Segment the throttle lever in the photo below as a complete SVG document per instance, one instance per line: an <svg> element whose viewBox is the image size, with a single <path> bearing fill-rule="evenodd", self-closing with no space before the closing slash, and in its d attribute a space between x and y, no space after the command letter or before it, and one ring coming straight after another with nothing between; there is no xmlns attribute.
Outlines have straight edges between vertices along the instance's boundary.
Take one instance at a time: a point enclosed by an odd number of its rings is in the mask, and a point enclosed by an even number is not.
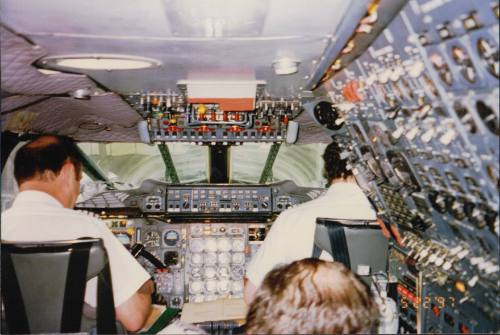
<svg viewBox="0 0 500 335"><path fill-rule="evenodd" d="M167 269L167 266L161 261L152 254L146 250L145 249L144 245L139 243L135 243L131 248L131 253L136 259L140 256L144 257L147 260L157 268L160 269Z"/></svg>

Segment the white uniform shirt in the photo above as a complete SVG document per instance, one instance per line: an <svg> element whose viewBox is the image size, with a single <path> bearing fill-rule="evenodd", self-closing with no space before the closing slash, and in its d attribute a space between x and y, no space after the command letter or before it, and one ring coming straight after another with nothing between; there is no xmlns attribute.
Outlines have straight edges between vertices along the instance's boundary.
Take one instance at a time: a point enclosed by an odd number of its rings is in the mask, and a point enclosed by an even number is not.
<svg viewBox="0 0 500 335"><path fill-rule="evenodd" d="M246 275L255 286L259 287L266 274L276 266L280 264L288 264L294 261L312 257L315 226L317 217L343 219L376 220L376 214L367 198L356 183L335 183L320 197L282 212L273 224L264 241L247 268ZM327 260L332 260L331 256L324 251L320 258Z"/></svg>
<svg viewBox="0 0 500 335"><path fill-rule="evenodd" d="M11 208L1 214L2 241L24 242L41 241L50 241L76 239L83 237L100 238L102 239L108 255L112 280L114 300L115 306L119 306L128 299L151 277L111 232L103 221L89 216L83 213L62 207L60 202L45 192L33 191L23 191L18 194ZM96 306L97 280L96 276L87 283L85 295L85 302L94 307Z"/></svg>

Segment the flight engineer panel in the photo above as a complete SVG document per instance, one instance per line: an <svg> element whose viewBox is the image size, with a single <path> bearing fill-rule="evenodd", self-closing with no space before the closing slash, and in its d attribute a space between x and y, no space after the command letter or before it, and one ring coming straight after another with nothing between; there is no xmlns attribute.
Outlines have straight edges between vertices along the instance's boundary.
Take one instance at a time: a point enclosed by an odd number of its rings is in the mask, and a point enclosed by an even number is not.
<svg viewBox="0 0 500 335"><path fill-rule="evenodd" d="M383 11L387 16L383 17L373 11L368 13L322 79L321 92L310 111L331 135L344 141L345 150L358 182L375 205L380 218L397 226L402 236L402 244L394 243L389 256L389 282L394 284L392 295L397 302L400 315L399 333L454 333L487 332L498 328L498 305L499 169L499 28L499 5L497 1L446 1L420 0L379 2L378 12ZM382 24L392 10L393 17Z"/></svg>

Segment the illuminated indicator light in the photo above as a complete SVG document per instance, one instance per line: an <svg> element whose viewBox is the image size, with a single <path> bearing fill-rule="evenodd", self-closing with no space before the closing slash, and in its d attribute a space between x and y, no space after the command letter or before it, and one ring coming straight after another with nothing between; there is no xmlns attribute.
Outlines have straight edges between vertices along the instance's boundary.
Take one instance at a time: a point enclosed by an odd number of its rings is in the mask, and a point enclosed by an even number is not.
<svg viewBox="0 0 500 335"><path fill-rule="evenodd" d="M244 129L242 127L235 125L231 126L228 129L229 132L242 132Z"/></svg>
<svg viewBox="0 0 500 335"><path fill-rule="evenodd" d="M460 323L459 328L460 333L464 334L468 334L470 331L470 329L466 326L465 325Z"/></svg>
<svg viewBox="0 0 500 335"><path fill-rule="evenodd" d="M212 130L212 129L205 125L200 126L197 130L198 130L198 132L204 133L211 132Z"/></svg>
<svg viewBox="0 0 500 335"><path fill-rule="evenodd" d="M459 292L464 293L466 290L466 285L465 283L461 281L457 281L455 284L455 287Z"/></svg>
<svg viewBox="0 0 500 335"><path fill-rule="evenodd" d="M262 126L261 128L257 129L258 132L267 133L272 131L273 129L269 126Z"/></svg>
<svg viewBox="0 0 500 335"><path fill-rule="evenodd" d="M174 125L169 126L167 129L169 132L177 132L182 131L182 128L178 127Z"/></svg>
<svg viewBox="0 0 500 335"><path fill-rule="evenodd" d="M433 306L432 309L432 311L436 318L439 317L440 311L440 310L437 306Z"/></svg>

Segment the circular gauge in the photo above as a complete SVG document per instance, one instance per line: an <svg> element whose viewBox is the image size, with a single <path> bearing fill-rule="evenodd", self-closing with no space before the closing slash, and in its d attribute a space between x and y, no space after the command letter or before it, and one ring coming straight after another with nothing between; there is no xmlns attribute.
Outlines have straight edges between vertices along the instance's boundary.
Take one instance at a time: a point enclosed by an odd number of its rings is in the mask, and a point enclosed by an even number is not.
<svg viewBox="0 0 500 335"><path fill-rule="evenodd" d="M487 67L489 73L497 78L500 78L500 51L498 47L494 43L489 40L484 38L480 38L477 42L477 49L480 56L482 60L486 63Z"/></svg>
<svg viewBox="0 0 500 335"><path fill-rule="evenodd" d="M221 252L223 253L218 253L218 263L221 264L227 264L229 263L231 258L230 259L230 254L226 252Z"/></svg>
<svg viewBox="0 0 500 335"><path fill-rule="evenodd" d="M404 96L402 91L400 87L397 82L393 82L392 84L391 82L392 90L392 91L395 97L399 100L404 100Z"/></svg>
<svg viewBox="0 0 500 335"><path fill-rule="evenodd" d="M242 279L245 273L245 271L244 267L239 265L236 265L231 267L231 274L234 279Z"/></svg>
<svg viewBox="0 0 500 335"><path fill-rule="evenodd" d="M202 269L199 267L193 267L191 270L191 274L192 278L197 279L201 279L202 275Z"/></svg>
<svg viewBox="0 0 500 335"><path fill-rule="evenodd" d="M452 184L455 183L460 183L460 179L453 173L449 171L446 171L445 174L448 179Z"/></svg>
<svg viewBox="0 0 500 335"><path fill-rule="evenodd" d="M192 254L191 255L191 262L196 265L201 265L203 262L203 258L202 254L198 253L194 253Z"/></svg>
<svg viewBox="0 0 500 335"><path fill-rule="evenodd" d="M464 178L466 182L469 189L476 189L480 188L479 184L474 178L469 176L465 176Z"/></svg>
<svg viewBox="0 0 500 335"><path fill-rule="evenodd" d="M158 232L156 231L147 231L144 236L143 243L145 247L159 247L160 245L160 236Z"/></svg>
<svg viewBox="0 0 500 335"><path fill-rule="evenodd" d="M361 143L365 143L365 138L360 128L357 124L353 124L352 127L357 138Z"/></svg>
<svg viewBox="0 0 500 335"><path fill-rule="evenodd" d="M412 99L414 98L414 93L412 88L411 87L409 81L404 78L403 77L400 81L401 85L401 89L403 90L405 95Z"/></svg>
<svg viewBox="0 0 500 335"><path fill-rule="evenodd" d="M430 94L434 97L438 97L439 95L438 89L430 77L425 73L422 75L423 84L427 89Z"/></svg>
<svg viewBox="0 0 500 335"><path fill-rule="evenodd" d="M234 293L239 293L243 291L243 283L240 281L232 281L231 284L231 291Z"/></svg>
<svg viewBox="0 0 500 335"><path fill-rule="evenodd" d="M331 130L338 130L343 127L343 123L338 124L336 121L340 117L338 109L330 103L326 101L322 101L315 105L313 112L314 116L319 123L327 128Z"/></svg>
<svg viewBox="0 0 500 335"><path fill-rule="evenodd" d="M217 257L216 253L212 252L204 254L204 263L207 265L215 265L217 262Z"/></svg>
<svg viewBox="0 0 500 335"><path fill-rule="evenodd" d="M378 125L373 125L372 128L373 133L374 137L373 138L379 139L382 144L386 147L388 147L391 145L389 139L387 130Z"/></svg>
<svg viewBox="0 0 500 335"><path fill-rule="evenodd" d="M387 156L398 179L403 185L417 190L419 189L418 183L410 168L408 163L406 159L402 154L391 151L387 151Z"/></svg>
<svg viewBox="0 0 500 335"><path fill-rule="evenodd" d="M223 266L218 269L218 274L220 278L228 278L230 275L230 271L228 267Z"/></svg>
<svg viewBox="0 0 500 335"><path fill-rule="evenodd" d="M203 233L203 227L200 225L193 225L190 229L191 233L191 236L201 236Z"/></svg>
<svg viewBox="0 0 500 335"><path fill-rule="evenodd" d="M230 282L231 281L223 279L225 280L219 280L217 283L217 292L220 294L228 293L230 289Z"/></svg>
<svg viewBox="0 0 500 335"><path fill-rule="evenodd" d="M235 264L244 264L245 262L245 257L244 253L240 252L236 253L233 253L232 258L232 263Z"/></svg>
<svg viewBox="0 0 500 335"><path fill-rule="evenodd" d="M458 46L453 46L451 49L451 54L454 61L460 68L460 71L463 77L470 83L474 83L476 80L476 72L472 64L472 62L466 50Z"/></svg>
<svg viewBox="0 0 500 335"><path fill-rule="evenodd" d="M205 283L205 287L207 291L212 293L216 291L217 285L217 281L213 280L207 280Z"/></svg>
<svg viewBox="0 0 500 335"><path fill-rule="evenodd" d="M164 241L167 246L176 246L180 238L180 236L178 232L174 230L170 230L166 232L164 236Z"/></svg>
<svg viewBox="0 0 500 335"><path fill-rule="evenodd" d="M483 122L490 131L494 134L498 136L500 135L500 130L499 121L495 113L492 108L490 108L487 104L480 100L479 99L476 103L476 109Z"/></svg>
<svg viewBox="0 0 500 335"><path fill-rule="evenodd" d="M394 174L391 166L389 162L388 162L384 159L380 160L379 159L379 164L382 171L384 171L384 175L389 179L393 178L394 176Z"/></svg>
<svg viewBox="0 0 500 335"><path fill-rule="evenodd" d="M486 171L488 176L495 185L497 185L497 187L500 187L500 179L498 175L498 169L494 169L496 168L489 164L487 165L486 166Z"/></svg>
<svg viewBox="0 0 500 335"><path fill-rule="evenodd" d="M243 238L234 238L232 242L232 250L236 252L240 252L244 251L245 246L245 242Z"/></svg>
<svg viewBox="0 0 500 335"><path fill-rule="evenodd" d="M205 251L212 252L218 251L217 250L217 242L215 238L208 237L210 238L204 238L205 244Z"/></svg>
<svg viewBox="0 0 500 335"><path fill-rule="evenodd" d="M209 294L205 296L205 301L214 301L218 299L218 296L215 294Z"/></svg>
<svg viewBox="0 0 500 335"><path fill-rule="evenodd" d="M477 132L477 127L475 122L473 118L468 109L459 103L457 103L459 102L455 103L454 108L455 112L464 126L469 132L473 134Z"/></svg>
<svg viewBox="0 0 500 335"><path fill-rule="evenodd" d="M213 267L205 267L204 271L204 275L206 279L211 279L215 277L216 273L216 269Z"/></svg>
<svg viewBox="0 0 500 335"><path fill-rule="evenodd" d="M198 280L194 280L196 281L191 281L189 284L189 289L190 293L194 293L194 294L202 292L203 286L203 282Z"/></svg>
<svg viewBox="0 0 500 335"><path fill-rule="evenodd" d="M195 303L199 303L204 302L204 296L202 295L192 295L194 296L190 296L189 301Z"/></svg>
<svg viewBox="0 0 500 335"><path fill-rule="evenodd" d="M204 248L203 245L203 240L200 238L194 238L190 240L190 250L197 253L200 252L202 252Z"/></svg>
<svg viewBox="0 0 500 335"><path fill-rule="evenodd" d="M230 239L225 237L222 237L217 239L217 250L220 251L226 252L231 250L231 246Z"/></svg>
<svg viewBox="0 0 500 335"><path fill-rule="evenodd" d="M446 85L451 86L453 83L453 78L450 70L449 67L441 55L435 53L430 56L430 59L433 66L438 73L440 78Z"/></svg>
<svg viewBox="0 0 500 335"><path fill-rule="evenodd" d="M383 178L383 174L376 160L370 147L368 146L364 146L360 148L362 155L363 160L367 163L368 168L373 175L369 177L373 178Z"/></svg>

